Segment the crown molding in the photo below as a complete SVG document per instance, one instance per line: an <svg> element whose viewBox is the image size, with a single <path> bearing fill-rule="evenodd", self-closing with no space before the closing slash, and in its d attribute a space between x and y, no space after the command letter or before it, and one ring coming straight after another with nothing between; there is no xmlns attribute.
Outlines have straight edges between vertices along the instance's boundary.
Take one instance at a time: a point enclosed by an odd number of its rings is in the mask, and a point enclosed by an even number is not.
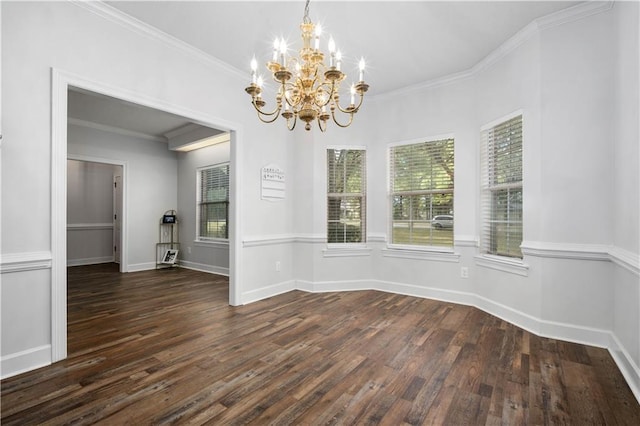
<svg viewBox="0 0 640 426"><path fill-rule="evenodd" d="M75 118L68 117L68 123L78 126L113 133L119 134L125 136L133 137L157 142L168 143L167 139L162 137L124 129L116 127Z"/></svg>
<svg viewBox="0 0 640 426"><path fill-rule="evenodd" d="M376 95L370 96L373 100L404 95L459 82L472 77L493 65L527 41L538 34L543 30L568 23L610 10L613 6L614 1L587 1L543 17L535 19L469 69L459 72Z"/></svg>
<svg viewBox="0 0 640 426"><path fill-rule="evenodd" d="M103 18L121 26L140 35L144 36L180 50L206 64L211 65L232 76L242 79L246 79L246 73L219 59L185 42L162 31L119 10L100 1L89 1L69 0L70 2Z"/></svg>

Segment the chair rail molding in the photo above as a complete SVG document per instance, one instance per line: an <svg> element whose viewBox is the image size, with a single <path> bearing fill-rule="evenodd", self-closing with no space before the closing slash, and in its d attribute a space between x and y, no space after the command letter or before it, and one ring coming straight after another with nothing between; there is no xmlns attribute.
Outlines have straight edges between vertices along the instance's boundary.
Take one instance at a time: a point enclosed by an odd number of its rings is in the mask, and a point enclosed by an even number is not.
<svg viewBox="0 0 640 426"><path fill-rule="evenodd" d="M50 269L52 266L52 255L50 251L43 251L39 252L30 252L24 253L2 254L0 257L0 271L2 274L7 273L20 272L44 269Z"/></svg>

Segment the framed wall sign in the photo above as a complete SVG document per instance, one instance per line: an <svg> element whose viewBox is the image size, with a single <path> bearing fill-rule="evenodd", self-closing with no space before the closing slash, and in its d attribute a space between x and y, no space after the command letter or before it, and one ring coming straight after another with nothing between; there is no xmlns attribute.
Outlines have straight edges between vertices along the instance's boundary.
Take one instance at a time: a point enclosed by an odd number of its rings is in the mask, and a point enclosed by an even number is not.
<svg viewBox="0 0 640 426"><path fill-rule="evenodd" d="M273 164L265 165L261 170L261 198L265 200L281 200L285 198L286 190L286 182L285 173L283 169L277 165Z"/></svg>

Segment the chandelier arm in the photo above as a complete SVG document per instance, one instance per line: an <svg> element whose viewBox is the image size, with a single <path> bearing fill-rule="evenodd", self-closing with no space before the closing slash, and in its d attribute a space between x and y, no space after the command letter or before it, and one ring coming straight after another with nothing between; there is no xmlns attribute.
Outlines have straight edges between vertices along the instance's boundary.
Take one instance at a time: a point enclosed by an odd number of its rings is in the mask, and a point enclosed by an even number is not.
<svg viewBox="0 0 640 426"><path fill-rule="evenodd" d="M294 113L293 122L293 124L290 128L289 125L289 121L291 120L287 120L287 125L286 123L288 130L290 130L291 131L295 129L297 121L297 114Z"/></svg>
<svg viewBox="0 0 640 426"><path fill-rule="evenodd" d="M364 95L363 94L359 94L359 101L357 106L351 107L351 105L345 109L344 109L340 106L338 102L334 102L340 112L352 114L352 113L356 113L360 110L359 109L363 102Z"/></svg>
<svg viewBox="0 0 640 426"><path fill-rule="evenodd" d="M256 98L253 98L251 102L255 109L258 113L259 115L270 116L274 115L275 114L279 114L281 108L277 105L275 110L271 112L266 112L260 109L260 108L256 103Z"/></svg>
<svg viewBox="0 0 640 426"><path fill-rule="evenodd" d="M258 118L264 123L271 123L275 121L279 116L281 111L281 107L279 107L274 111L270 113L266 113L260 110L258 106L257 105L256 106L254 101L252 101L252 103L257 112ZM272 116L274 117L271 119L264 119L263 116L267 117Z"/></svg>
<svg viewBox="0 0 640 426"><path fill-rule="evenodd" d="M336 118L335 111L332 107L331 111L331 115L333 120L335 124L342 128L344 128L348 127L352 124L354 112L356 111L350 112L345 112L349 114L349 123L345 124L340 123Z"/></svg>
<svg viewBox="0 0 640 426"><path fill-rule="evenodd" d="M326 121L325 121L318 119L318 125L321 132L325 132L326 130ZM324 122L324 128L322 124L322 123Z"/></svg>

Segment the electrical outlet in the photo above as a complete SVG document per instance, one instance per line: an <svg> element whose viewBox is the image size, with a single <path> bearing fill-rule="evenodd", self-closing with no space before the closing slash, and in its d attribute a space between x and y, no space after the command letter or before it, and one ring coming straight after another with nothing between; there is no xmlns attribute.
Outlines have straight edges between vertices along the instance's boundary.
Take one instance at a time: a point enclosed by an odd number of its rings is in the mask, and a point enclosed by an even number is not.
<svg viewBox="0 0 640 426"><path fill-rule="evenodd" d="M280 261L276 261L275 264L275 270L276 272L280 272L281 270L281 263Z"/></svg>
<svg viewBox="0 0 640 426"><path fill-rule="evenodd" d="M461 278L469 278L469 272L468 267L464 267L463 265L460 270L460 274Z"/></svg>
<svg viewBox="0 0 640 426"><path fill-rule="evenodd" d="M189 245L187 248L187 253L190 254L191 254L191 248Z"/></svg>

